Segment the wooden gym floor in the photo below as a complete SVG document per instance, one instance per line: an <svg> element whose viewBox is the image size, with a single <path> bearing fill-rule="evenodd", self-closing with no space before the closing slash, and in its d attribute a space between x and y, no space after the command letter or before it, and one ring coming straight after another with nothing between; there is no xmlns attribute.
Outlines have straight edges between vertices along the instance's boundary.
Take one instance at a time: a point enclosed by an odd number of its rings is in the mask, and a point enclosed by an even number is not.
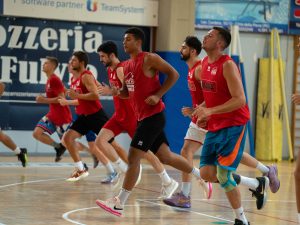
<svg viewBox="0 0 300 225"><path fill-rule="evenodd" d="M233 224L233 214L222 190L218 185L214 185L212 200L204 200L202 190L197 186L197 182L193 179L192 202L192 208L187 210L169 207L157 199L161 188L160 179L149 165L143 163L143 174L141 183L134 190L129 199L125 208L125 215L122 219L111 215L100 209L95 203L96 198L105 199L113 196L112 185L101 185L100 180L106 175L103 167L92 169L92 159L84 157L90 168L90 176L83 180L72 183L64 181L74 169L70 157L66 156L60 163L53 163L53 157L30 157L30 162L28 168L22 168L16 161L16 157L10 157L0 156L0 225L42 224L53 225L81 224L130 225L138 224L155 225L200 225L223 224ZM246 188L241 188L243 204L248 219L252 225L290 225L297 224L297 216L293 173L294 163L282 162L278 164L281 187L278 193L272 194L269 190L268 201L265 207L259 212L256 208L255 202ZM261 175L254 170L240 165L238 172L244 175L253 177ZM166 167L169 174L178 181L180 181L180 173L170 167ZM195 166L200 162L195 159Z"/></svg>

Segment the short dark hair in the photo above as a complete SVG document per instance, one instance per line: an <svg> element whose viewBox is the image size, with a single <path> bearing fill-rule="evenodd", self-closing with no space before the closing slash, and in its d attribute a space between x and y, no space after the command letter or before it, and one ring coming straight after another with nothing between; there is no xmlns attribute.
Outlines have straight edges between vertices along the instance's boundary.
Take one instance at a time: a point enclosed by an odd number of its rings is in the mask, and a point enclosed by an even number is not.
<svg viewBox="0 0 300 225"><path fill-rule="evenodd" d="M196 50L197 54L198 55L199 55L202 49L202 44L200 40L195 36L187 36L185 40L186 41L184 41L187 46Z"/></svg>
<svg viewBox="0 0 300 225"><path fill-rule="evenodd" d="M132 34L136 40L141 40L142 42L143 43L145 39L145 35L143 31L144 30L139 29L141 28L134 27L130 27L132 28L128 28L125 32L125 34Z"/></svg>
<svg viewBox="0 0 300 225"><path fill-rule="evenodd" d="M46 56L47 61L48 59L53 65L54 63L55 69L56 69L58 65L58 59L55 57L50 56Z"/></svg>
<svg viewBox="0 0 300 225"><path fill-rule="evenodd" d="M220 27L213 27L213 29L218 31L219 33L219 34L224 41L225 43L224 49L225 49L230 45L231 41L231 35L228 29L227 29Z"/></svg>
<svg viewBox="0 0 300 225"><path fill-rule="evenodd" d="M116 42L111 41L107 41L103 43L98 47L97 52L99 53L100 51L106 53L106 54L110 54L114 53L116 57L118 57L118 53L117 46L115 43Z"/></svg>
<svg viewBox="0 0 300 225"><path fill-rule="evenodd" d="M78 58L79 62L84 62L84 66L86 67L88 63L89 59L88 60L88 55L83 51L75 51L72 55Z"/></svg>

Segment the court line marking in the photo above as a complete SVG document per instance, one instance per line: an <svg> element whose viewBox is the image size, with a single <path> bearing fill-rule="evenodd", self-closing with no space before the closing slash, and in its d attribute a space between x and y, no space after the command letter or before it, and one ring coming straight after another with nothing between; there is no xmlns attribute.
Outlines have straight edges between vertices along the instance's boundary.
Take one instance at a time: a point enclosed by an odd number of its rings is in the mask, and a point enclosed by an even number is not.
<svg viewBox="0 0 300 225"><path fill-rule="evenodd" d="M70 219L69 216L70 214L80 211L90 210L91 209L99 209L101 208L97 206L95 207L81 208L69 211L64 213L62 216L63 219L71 223L79 225L87 225L83 223L81 223L80 222ZM124 205L127 207L134 207L139 205Z"/></svg>
<svg viewBox="0 0 300 225"><path fill-rule="evenodd" d="M56 179L51 179L37 180L22 182L9 184L5 185L1 185L0 188L0 189L8 187L20 185L25 184L37 183L41 182L45 182L57 180L64 180L67 178L54 178Z"/></svg>
<svg viewBox="0 0 300 225"><path fill-rule="evenodd" d="M213 216L206 214L190 210L180 208L176 207L172 207L164 204L156 203L149 201L141 199L136 199L136 201L142 202L146 203L150 205L157 205L170 208L175 208L180 211L190 212L195 214L214 219L228 222L232 223L233 221L220 217ZM79 225L87 225L71 219L69 217L70 214L80 211L82 211L98 208L100 207L91 207L87 208L81 208L69 211L64 213L62 216L63 219L71 223ZM124 205L127 207L132 206L140 206L138 205Z"/></svg>
<svg viewBox="0 0 300 225"><path fill-rule="evenodd" d="M136 200L139 201L148 203L161 206L171 208L176 208L176 210L187 212L189 212L202 216L218 220L229 222L231 223L235 221L233 221L225 218L213 216L206 214L195 211L194 211L187 209L176 207L169 206L164 204L152 202L150 201L139 199Z"/></svg>
<svg viewBox="0 0 300 225"><path fill-rule="evenodd" d="M0 223L0 225L6 225L1 223Z"/></svg>

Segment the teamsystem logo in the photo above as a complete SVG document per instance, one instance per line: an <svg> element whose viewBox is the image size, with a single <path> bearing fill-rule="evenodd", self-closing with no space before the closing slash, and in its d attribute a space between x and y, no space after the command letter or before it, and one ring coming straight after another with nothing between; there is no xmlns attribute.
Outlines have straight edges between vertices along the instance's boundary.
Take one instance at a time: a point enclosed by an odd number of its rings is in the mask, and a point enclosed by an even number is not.
<svg viewBox="0 0 300 225"><path fill-rule="evenodd" d="M97 1L93 0L87 0L87 10L93 12L97 11Z"/></svg>

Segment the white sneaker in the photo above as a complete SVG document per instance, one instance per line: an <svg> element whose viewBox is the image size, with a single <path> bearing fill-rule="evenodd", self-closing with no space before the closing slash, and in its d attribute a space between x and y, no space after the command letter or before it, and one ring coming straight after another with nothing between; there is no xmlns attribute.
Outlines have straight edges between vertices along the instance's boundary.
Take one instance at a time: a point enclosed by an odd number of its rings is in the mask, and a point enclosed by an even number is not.
<svg viewBox="0 0 300 225"><path fill-rule="evenodd" d="M162 187L160 196L157 198L162 199L170 198L174 193L178 187L178 182L171 178L171 183L168 185L163 185Z"/></svg>
<svg viewBox="0 0 300 225"><path fill-rule="evenodd" d="M207 199L210 199L212 195L212 185L210 182L206 182L202 179L199 179L198 181L199 185L203 188L204 192L204 196L205 195Z"/></svg>
<svg viewBox="0 0 300 225"><path fill-rule="evenodd" d="M96 204L103 209L108 212L116 216L122 217L123 213L123 207L120 202L120 199L118 197L114 197L114 198L109 199L105 201L100 200L96 200Z"/></svg>
<svg viewBox="0 0 300 225"><path fill-rule="evenodd" d="M86 169L80 170L77 168L76 168L68 179L65 180L67 181L74 182L84 178L88 176L89 174L87 170Z"/></svg>
<svg viewBox="0 0 300 225"><path fill-rule="evenodd" d="M121 172L120 172L117 180L115 185L113 186L113 190L120 190L122 187L125 177L125 173Z"/></svg>
<svg viewBox="0 0 300 225"><path fill-rule="evenodd" d="M135 187L140 183L142 174L142 166L140 163L140 168L138 177L134 187Z"/></svg>

